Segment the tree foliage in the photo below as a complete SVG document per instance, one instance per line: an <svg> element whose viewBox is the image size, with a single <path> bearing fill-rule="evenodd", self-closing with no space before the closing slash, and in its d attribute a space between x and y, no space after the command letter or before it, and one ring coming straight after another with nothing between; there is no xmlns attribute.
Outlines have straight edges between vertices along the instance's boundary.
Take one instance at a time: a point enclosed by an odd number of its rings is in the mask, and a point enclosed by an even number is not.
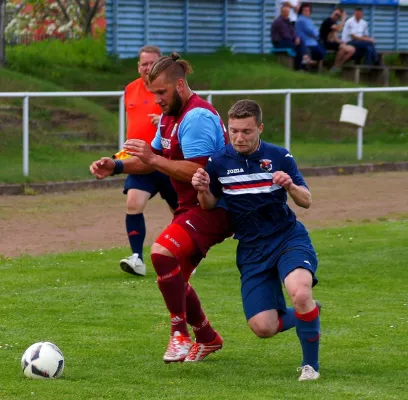
<svg viewBox="0 0 408 400"><path fill-rule="evenodd" d="M6 30L6 35L10 37L19 35L36 34L54 37L68 33L83 37L92 34L92 30L93 22L104 14L105 0L15 0L8 3L8 11L14 15L7 25Z"/></svg>

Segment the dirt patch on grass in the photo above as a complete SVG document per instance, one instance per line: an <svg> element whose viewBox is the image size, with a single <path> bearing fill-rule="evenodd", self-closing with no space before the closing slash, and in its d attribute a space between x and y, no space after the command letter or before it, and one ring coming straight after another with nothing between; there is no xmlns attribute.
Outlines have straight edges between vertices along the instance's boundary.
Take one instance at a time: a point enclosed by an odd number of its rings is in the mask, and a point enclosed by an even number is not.
<svg viewBox="0 0 408 400"><path fill-rule="evenodd" d="M39 254L65 252L76 250L90 250L123 246L128 245L125 229L125 197L118 188L88 190L57 194L46 194L34 196L0 196L0 255L12 257L24 254L37 255ZM306 179L313 193L313 205L311 209L304 210L292 205L299 218L309 229L397 218L408 218L408 172L390 172L388 173L362 174L346 176L312 177ZM171 221L171 214L164 202L158 197L150 201L145 214L147 226L146 244L151 244L164 227Z"/></svg>

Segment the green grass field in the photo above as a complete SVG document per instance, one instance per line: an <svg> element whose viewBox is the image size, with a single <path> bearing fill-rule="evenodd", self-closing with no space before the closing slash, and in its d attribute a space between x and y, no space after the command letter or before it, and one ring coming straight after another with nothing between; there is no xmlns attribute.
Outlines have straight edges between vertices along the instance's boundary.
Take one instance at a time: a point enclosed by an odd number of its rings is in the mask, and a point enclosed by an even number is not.
<svg viewBox="0 0 408 400"><path fill-rule="evenodd" d="M257 339L247 327L241 308L238 273L234 264L235 242L229 240L213 249L192 279L213 324L224 336L225 346L222 351L197 364L164 364L161 359L168 339L168 317L151 266L145 278L140 279L121 273L116 262L123 253L120 249L1 260L0 367L0 396L1 400L50 399L122 399L290 399L407 399L406 383L408 310L408 249L406 245L408 221L388 222L314 231L311 235L320 259L319 274L320 283L315 290L315 297L322 302L321 379L316 382L298 382L296 368L300 362L300 348L294 330L268 340ZM62 378L54 381L32 381L25 378L20 370L20 359L25 349L35 341L49 340L61 347L66 359L66 367Z"/></svg>

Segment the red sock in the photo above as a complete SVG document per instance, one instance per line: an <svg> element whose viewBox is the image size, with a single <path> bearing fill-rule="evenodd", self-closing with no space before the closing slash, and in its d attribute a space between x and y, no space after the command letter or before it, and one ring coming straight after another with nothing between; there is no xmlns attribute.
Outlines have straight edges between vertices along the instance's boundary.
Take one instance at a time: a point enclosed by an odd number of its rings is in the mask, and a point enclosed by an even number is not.
<svg viewBox="0 0 408 400"><path fill-rule="evenodd" d="M185 335L189 336L187 325L186 308L185 282L179 263L175 258L162 255L156 253L151 255L152 262L158 276L158 285L170 313L171 321L171 333L178 331Z"/></svg>
<svg viewBox="0 0 408 400"><path fill-rule="evenodd" d="M191 325L193 330L196 337L196 341L200 343L208 343L214 340L216 335L201 306L200 301L195 291L190 284L186 284L186 298L187 322Z"/></svg>

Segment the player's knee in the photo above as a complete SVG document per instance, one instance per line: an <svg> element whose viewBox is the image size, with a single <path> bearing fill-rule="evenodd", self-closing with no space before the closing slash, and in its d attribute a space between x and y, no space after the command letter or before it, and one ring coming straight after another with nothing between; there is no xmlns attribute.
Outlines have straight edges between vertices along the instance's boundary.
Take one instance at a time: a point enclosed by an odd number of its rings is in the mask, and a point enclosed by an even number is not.
<svg viewBox="0 0 408 400"><path fill-rule="evenodd" d="M150 197L150 193L139 190L134 189L130 189L127 194L127 199L126 206L128 215L129 214L136 214L143 213L144 209L145 209L147 204Z"/></svg>
<svg viewBox="0 0 408 400"><path fill-rule="evenodd" d="M152 257L155 253L156 254L164 256L173 257L175 256L165 247L160 244L155 242L152 246L151 249L151 255Z"/></svg>
<svg viewBox="0 0 408 400"><path fill-rule="evenodd" d="M292 303L296 310L306 308L310 303L312 300L312 290L309 284L305 283L303 283L296 287L295 289L290 295Z"/></svg>
<svg viewBox="0 0 408 400"><path fill-rule="evenodd" d="M248 322L249 327L254 333L254 334L260 338L269 338L273 336L278 333L278 322L274 320L270 319L252 317Z"/></svg>
<svg viewBox="0 0 408 400"><path fill-rule="evenodd" d="M143 213L146 206L146 202L142 201L144 200L140 200L133 198L128 198L126 206L127 212L129 214L138 214Z"/></svg>

